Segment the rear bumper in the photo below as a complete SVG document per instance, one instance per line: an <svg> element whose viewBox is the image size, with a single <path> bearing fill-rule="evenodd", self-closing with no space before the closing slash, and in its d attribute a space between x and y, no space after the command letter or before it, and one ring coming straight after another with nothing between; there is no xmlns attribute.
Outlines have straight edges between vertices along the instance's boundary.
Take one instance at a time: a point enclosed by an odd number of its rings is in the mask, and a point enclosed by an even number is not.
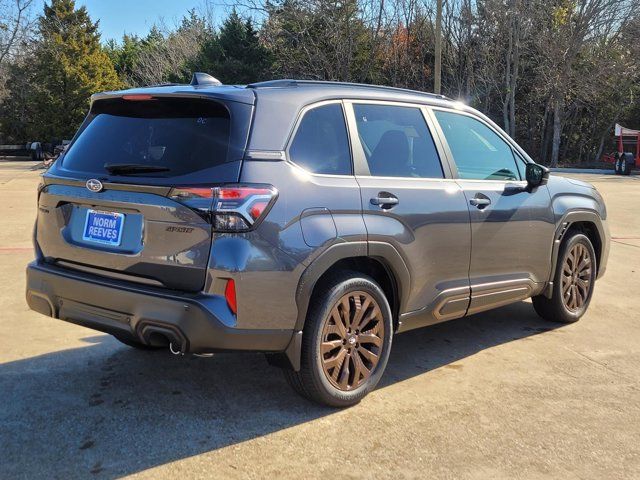
<svg viewBox="0 0 640 480"><path fill-rule="evenodd" d="M129 283L71 271L35 261L28 265L26 297L29 308L42 314L97 330L149 344L163 336L174 343L179 343L182 353L207 353L221 351L248 351L281 352L286 349L293 336L293 330L234 329L235 318L229 310L223 296L202 294L186 295L171 293L150 287L133 286Z"/></svg>

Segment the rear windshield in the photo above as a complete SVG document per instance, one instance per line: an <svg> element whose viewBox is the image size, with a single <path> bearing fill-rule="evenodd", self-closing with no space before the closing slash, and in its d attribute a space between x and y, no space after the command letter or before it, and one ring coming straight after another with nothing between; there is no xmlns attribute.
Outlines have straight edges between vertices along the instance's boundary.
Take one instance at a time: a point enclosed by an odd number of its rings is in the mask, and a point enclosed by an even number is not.
<svg viewBox="0 0 640 480"><path fill-rule="evenodd" d="M230 123L229 114L225 106L215 101L179 98L154 99L147 100L129 100L119 99L101 100L96 102L85 126L62 159L62 165L64 169L93 174L108 174L105 165L137 165L156 168L162 171L137 171L128 175L138 177L176 177L217 166L227 161L229 141Z"/></svg>

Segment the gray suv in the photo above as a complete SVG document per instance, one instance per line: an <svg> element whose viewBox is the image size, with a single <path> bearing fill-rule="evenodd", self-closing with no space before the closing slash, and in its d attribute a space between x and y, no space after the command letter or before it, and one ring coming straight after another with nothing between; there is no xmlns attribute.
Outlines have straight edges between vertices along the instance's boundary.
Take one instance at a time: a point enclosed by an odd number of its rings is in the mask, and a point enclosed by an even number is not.
<svg viewBox="0 0 640 480"><path fill-rule="evenodd" d="M166 348L177 354L208 354L221 351L264 351L270 363L282 367L291 386L303 396L332 407L355 404L376 386L385 369L394 334L480 312L532 297L535 310L546 320L576 322L588 308L595 282L605 271L609 247L605 205L599 193L587 183L551 176L496 125L476 110L438 95L386 87L312 81L282 80L227 87L205 74L196 74L190 85L167 85L93 95L90 112L67 150L44 176L38 190L38 214L34 237L36 259L27 268L27 301L33 311L109 333L128 346L145 349Z"/></svg>

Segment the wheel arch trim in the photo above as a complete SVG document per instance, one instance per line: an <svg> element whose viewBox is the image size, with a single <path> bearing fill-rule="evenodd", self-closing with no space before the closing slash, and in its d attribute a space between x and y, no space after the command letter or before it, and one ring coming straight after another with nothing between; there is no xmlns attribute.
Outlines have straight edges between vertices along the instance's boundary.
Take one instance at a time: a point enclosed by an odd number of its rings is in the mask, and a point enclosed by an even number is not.
<svg viewBox="0 0 640 480"><path fill-rule="evenodd" d="M548 282L548 286L545 291L545 295L550 297L552 290L558 259L560 248L566 232L569 231L572 225L579 222L588 222L595 226L601 245L600 260L605 259L606 251L608 247L608 239L607 234L600 217L595 211L583 209L575 209L564 213L557 226L554 236L554 242L552 251L551 268ZM598 269L597 278L600 278L604 272L604 263L600 263L595 267Z"/></svg>
<svg viewBox="0 0 640 480"><path fill-rule="evenodd" d="M356 257L362 257L373 258L382 262L383 266L387 268L395 281L399 301L398 313L400 314L406 302L410 289L411 275L406 263L396 248L385 242L375 242L357 241L334 244L321 253L305 270L301 276L296 293L296 302L298 309L298 315L295 326L293 338L285 352L290 367L297 371L300 369L301 339L310 300L313 291L319 279L334 265L341 260Z"/></svg>
<svg viewBox="0 0 640 480"><path fill-rule="evenodd" d="M301 276L296 293L296 301L298 308L298 316L295 326L296 332L303 329L311 294L319 279L334 265L340 260L357 257L366 257L375 259L382 262L384 266L388 268L395 281L398 291L399 313L401 313L404 305L406 305L408 294L410 290L410 273L406 263L395 247L385 242L371 242L360 241L335 244L328 248L313 261L305 270Z"/></svg>

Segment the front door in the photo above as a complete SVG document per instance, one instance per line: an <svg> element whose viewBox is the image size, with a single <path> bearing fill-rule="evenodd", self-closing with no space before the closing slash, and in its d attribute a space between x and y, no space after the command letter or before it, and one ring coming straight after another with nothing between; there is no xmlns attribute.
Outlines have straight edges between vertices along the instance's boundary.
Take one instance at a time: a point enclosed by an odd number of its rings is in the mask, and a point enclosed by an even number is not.
<svg viewBox="0 0 640 480"><path fill-rule="evenodd" d="M524 178L524 162L507 141L484 121L469 114L437 109L433 109L434 116L447 143L468 208L471 222L472 248L469 274L472 293L472 298L468 313L473 313L529 297L543 287L549 276L551 252L555 227L549 193L545 185L528 192Z"/></svg>

